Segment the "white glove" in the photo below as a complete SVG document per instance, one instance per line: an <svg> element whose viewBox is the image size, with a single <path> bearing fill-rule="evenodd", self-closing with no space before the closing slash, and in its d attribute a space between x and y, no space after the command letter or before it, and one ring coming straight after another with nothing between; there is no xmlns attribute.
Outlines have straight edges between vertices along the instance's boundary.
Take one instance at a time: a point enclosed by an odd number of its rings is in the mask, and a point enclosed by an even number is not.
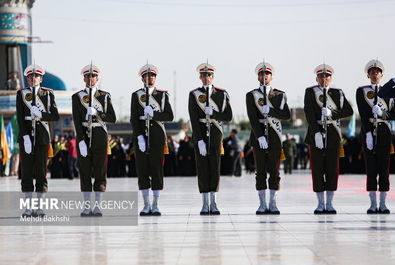
<svg viewBox="0 0 395 265"><path fill-rule="evenodd" d="M145 152L146 150L146 144L145 139L143 135L140 135L136 138L138 138L138 145L139 149L141 152Z"/></svg>
<svg viewBox="0 0 395 265"><path fill-rule="evenodd" d="M93 107L88 107L87 110L86 116L86 120L90 119L89 118L89 116L93 116L97 115L97 110Z"/></svg>
<svg viewBox="0 0 395 265"><path fill-rule="evenodd" d="M366 135L366 143L367 147L369 150L373 150L373 137L371 132L368 132Z"/></svg>
<svg viewBox="0 0 395 265"><path fill-rule="evenodd" d="M258 140L259 144L262 149L266 149L268 148L268 144L265 136L262 136L258 138Z"/></svg>
<svg viewBox="0 0 395 265"><path fill-rule="evenodd" d="M150 106L146 106L144 109L144 116L148 117L147 116L153 117L154 116L153 112L153 108Z"/></svg>
<svg viewBox="0 0 395 265"><path fill-rule="evenodd" d="M322 114L324 117L328 117L332 116L332 111L328 108L324 107L323 109L322 107Z"/></svg>
<svg viewBox="0 0 395 265"><path fill-rule="evenodd" d="M87 114L93 116L97 115L97 110L93 107L88 107L87 112Z"/></svg>
<svg viewBox="0 0 395 265"><path fill-rule="evenodd" d="M210 117L213 113L213 107L211 106L206 106L205 109L205 113L206 115L210 115Z"/></svg>
<svg viewBox="0 0 395 265"><path fill-rule="evenodd" d="M206 146L205 142L203 140L199 140L198 142L198 146L200 155L205 156L206 156L207 153Z"/></svg>
<svg viewBox="0 0 395 265"><path fill-rule="evenodd" d="M29 135L24 135L23 138L24 148L26 153L29 154L31 153L32 149L32 145Z"/></svg>
<svg viewBox="0 0 395 265"><path fill-rule="evenodd" d="M383 112L379 106L377 105L375 105L372 107L372 111L373 115L378 115L376 116L381 117L383 113Z"/></svg>
<svg viewBox="0 0 395 265"><path fill-rule="evenodd" d="M31 111L32 114L36 117L37 117L41 119L42 117L42 113L38 108L37 106L32 106Z"/></svg>
<svg viewBox="0 0 395 265"><path fill-rule="evenodd" d="M317 148L319 149L323 149L324 145L323 147L323 137L321 133L320 132L316 132L318 133L315 133L315 143Z"/></svg>
<svg viewBox="0 0 395 265"><path fill-rule="evenodd" d="M81 156L86 157L87 155L87 146L84 140L81 140L79 143L79 148Z"/></svg>
<svg viewBox="0 0 395 265"><path fill-rule="evenodd" d="M262 106L263 112L264 114L268 114L270 110L270 107L268 105L264 105Z"/></svg>

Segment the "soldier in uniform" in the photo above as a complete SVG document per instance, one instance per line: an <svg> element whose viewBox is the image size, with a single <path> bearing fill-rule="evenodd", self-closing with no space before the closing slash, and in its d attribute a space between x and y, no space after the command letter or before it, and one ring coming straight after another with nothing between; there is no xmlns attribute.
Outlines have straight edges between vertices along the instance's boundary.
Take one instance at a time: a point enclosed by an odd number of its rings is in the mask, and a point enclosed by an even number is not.
<svg viewBox="0 0 395 265"><path fill-rule="evenodd" d="M89 216L102 216L101 209L97 206L100 204L102 192L106 191L107 153L108 146L107 137L107 131L106 122L114 123L117 119L112 105L110 93L98 89L98 85L100 70L97 66L91 64L86 66L81 70L81 74L86 85L86 88L72 95L72 112L78 145L78 154L77 158L80 175L80 179L81 189L86 207L81 214L82 217ZM95 192L95 200L93 210L90 203L92 190ZM95 180L92 186L92 176Z"/></svg>
<svg viewBox="0 0 395 265"><path fill-rule="evenodd" d="M379 84L383 76L384 66L379 60L370 60L365 67L365 72L370 80L371 85L362 86L357 89L356 98L362 124L361 129L361 137L363 145L363 149L365 154L365 161L367 177L366 187L369 194L371 204L367 212L369 214L389 214L390 210L386 206L385 202L387 193L390 187L389 178L390 155L391 137L391 125L389 121L395 119L395 114L394 99L382 99L377 96L378 92L381 88ZM377 186L380 193L380 204L378 210L376 196ZM377 174L379 177L377 182Z"/></svg>
<svg viewBox="0 0 395 265"><path fill-rule="evenodd" d="M317 85L306 88L304 100L304 110L308 125L308 129L305 141L309 146L312 173L313 189L317 196L318 202L318 206L313 213L318 214L335 214L337 213L332 204L335 190L337 190L339 161L339 151L342 137L340 125L340 119L353 115L353 111L342 90L337 88L330 87L330 85L334 71L332 67L325 64L321 64L315 68ZM326 191L326 204L324 198L324 191Z"/></svg>
<svg viewBox="0 0 395 265"><path fill-rule="evenodd" d="M252 127L250 138L250 142L253 147L256 169L256 189L259 195L260 205L256 213L257 215L268 214L281 214L276 205L276 194L280 186L279 168L281 151L282 147L281 140L282 129L280 120L285 120L290 119L290 111L288 106L285 92L271 87L272 76L274 69L272 65L266 62L258 64L255 70L260 84L259 88L251 90L246 96L246 103L248 116ZM267 207L266 200L266 190L269 185L270 195L269 207ZM266 179L269 172L269 180Z"/></svg>
<svg viewBox="0 0 395 265"><path fill-rule="evenodd" d="M31 199L34 190L33 179L36 178L35 189L37 193L37 198L43 198L48 189L46 174L46 169L49 150L52 150L49 123L51 121L57 121L59 117L54 95L52 90L48 88L40 87L45 73L44 69L37 65L30 65L25 69L24 74L28 79L29 87L17 91L16 106L17 118L19 129L19 136L18 141L21 147L21 180L22 191L27 199ZM44 216L45 214L41 208L34 211L28 208L22 215L27 217L34 216Z"/></svg>
<svg viewBox="0 0 395 265"><path fill-rule="evenodd" d="M157 216L161 215L158 205L158 200L160 192L163 188L163 173L164 153L168 153L167 144L167 137L163 122L173 120L173 114L171 106L169 102L169 95L166 90L159 89L155 87L155 83L158 70L153 64L146 64L140 69L139 74L145 87L135 91L132 95L131 100L131 114L130 119L133 131L133 146L136 157L136 165L138 180L139 190L141 190L144 202L144 207L140 213L140 216L152 215ZM153 202L150 206L149 191L151 187L153 194Z"/></svg>
<svg viewBox="0 0 395 265"><path fill-rule="evenodd" d="M220 170L220 159L223 133L222 128L222 122L229 122L232 118L232 110L229 101L228 93L224 89L213 86L212 83L214 76L215 68L211 65L207 63L202 63L197 68L202 82L202 86L190 91L188 107L192 128L197 170L199 191L202 195L203 202L203 206L200 213L202 215L219 215L220 213L216 205L215 195L219 188ZM209 201L209 192L210 194L210 204Z"/></svg>

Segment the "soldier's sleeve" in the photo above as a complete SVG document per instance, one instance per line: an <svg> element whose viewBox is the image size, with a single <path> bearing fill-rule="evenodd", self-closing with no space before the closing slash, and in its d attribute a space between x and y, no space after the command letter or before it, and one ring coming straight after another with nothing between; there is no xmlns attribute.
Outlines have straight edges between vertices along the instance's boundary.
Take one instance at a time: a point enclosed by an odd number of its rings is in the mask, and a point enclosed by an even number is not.
<svg viewBox="0 0 395 265"><path fill-rule="evenodd" d="M314 91L311 89L306 89L305 91L304 104L304 110L306 118L307 121L311 129L311 132L314 134L318 132L320 132L320 127L318 123L317 124L317 120L320 120L321 118L319 115L317 118L314 108L315 102L315 98Z"/></svg>
<svg viewBox="0 0 395 265"><path fill-rule="evenodd" d="M220 112L214 111L213 112L212 118L217 120L220 121L228 122L232 120L232 111L231 106L229 101L229 97L226 91L223 92L223 97L225 97L225 103L226 105L224 111L218 111Z"/></svg>
<svg viewBox="0 0 395 265"><path fill-rule="evenodd" d="M385 117L389 120L395 120L395 98L391 100L390 101L390 105L388 106L387 117Z"/></svg>
<svg viewBox="0 0 395 265"><path fill-rule="evenodd" d="M169 99L168 93L164 92L162 93L162 97L165 97L165 102L164 109L162 112L158 111L154 111L153 121L154 120L159 121L172 121L174 117L173 114L172 109L170 104Z"/></svg>
<svg viewBox="0 0 395 265"><path fill-rule="evenodd" d="M362 89L358 89L356 95L356 100L358 109L360 116L362 127L365 132L372 131L373 131L373 124L369 122L369 117L372 117L371 107L368 104L364 98L363 90Z"/></svg>
<svg viewBox="0 0 395 265"><path fill-rule="evenodd" d="M26 135L30 135L30 132L28 132L25 126L25 122L24 103L22 97L22 93L19 89L17 93L16 104L17 120L19 128L20 134L21 136Z"/></svg>
<svg viewBox="0 0 395 265"><path fill-rule="evenodd" d="M285 93L282 93L278 96L280 100L279 101L278 106L274 106L274 108L270 108L270 110L268 114L269 115L272 117L282 120L286 120L290 119L291 115L287 102Z"/></svg>
<svg viewBox="0 0 395 265"><path fill-rule="evenodd" d="M194 137L197 141L202 140L203 140L203 134L200 130L199 121L198 110L199 112L199 107L196 102L195 95L194 97L193 92L190 92L189 96L188 109Z"/></svg>
<svg viewBox="0 0 395 265"><path fill-rule="evenodd" d="M133 93L131 99L131 108L130 121L132 125L133 134L136 136L143 135L144 135L145 131L145 128L140 125L142 124L139 119L138 107L139 109L139 104L137 96L137 93Z"/></svg>
<svg viewBox="0 0 395 265"><path fill-rule="evenodd" d="M332 119L336 120L350 116L353 114L353 110L351 106L345 96L342 90L339 90L340 98L343 97L343 106L339 106L338 110L332 112Z"/></svg>
<svg viewBox="0 0 395 265"><path fill-rule="evenodd" d="M53 93L48 91L47 93L49 93L50 97L50 112L42 112L42 116L41 120L46 121L57 121L59 120L59 116L58 111L55 100L55 97Z"/></svg>
<svg viewBox="0 0 395 265"><path fill-rule="evenodd" d="M82 124L83 120L82 119L81 107L80 100L77 94L74 94L72 97L72 111L73 121L75 129L78 142L82 141L80 140L85 140L86 143L88 143L88 141L87 137L84 133L84 132Z"/></svg>
<svg viewBox="0 0 395 265"><path fill-rule="evenodd" d="M264 135L264 133L259 122L258 111L257 107L256 109L254 98L252 93L247 93L246 97L246 101L247 113L252 129L256 137L257 138L258 138Z"/></svg>
<svg viewBox="0 0 395 265"><path fill-rule="evenodd" d="M104 96L108 98L104 99L107 100L107 111L105 112L99 112L98 114L102 120L102 121L111 123L115 123L116 119L116 115L113 107L111 97L109 93L108 93Z"/></svg>

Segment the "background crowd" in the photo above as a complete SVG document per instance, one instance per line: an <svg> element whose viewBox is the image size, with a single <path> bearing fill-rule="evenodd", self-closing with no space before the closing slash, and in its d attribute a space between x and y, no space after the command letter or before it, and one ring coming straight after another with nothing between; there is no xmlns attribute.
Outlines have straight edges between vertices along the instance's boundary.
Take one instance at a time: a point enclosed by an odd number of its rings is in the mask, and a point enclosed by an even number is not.
<svg viewBox="0 0 395 265"><path fill-rule="evenodd" d="M223 139L223 145L224 153L221 159L221 176L241 176L244 169L247 173L253 173L255 170L253 151L247 140L243 146L236 130L232 130L229 136ZM165 155L164 168L164 176L196 176L196 170L194 149L190 136L186 135L184 139L176 141L169 135L167 141L169 149L169 154ZM49 162L48 167L51 174L51 178L67 178L69 179L78 178L78 174L76 140L73 136L55 136L52 142L54 152L54 156ZM112 153L108 155L108 177L137 177L134 154L131 143L118 136L109 136L109 147ZM308 146L301 141L297 142L291 135L287 134L286 138L283 142L283 148L285 159L281 165L284 174L292 174L293 170L298 169L310 169ZM348 138L344 136L343 143L345 154L344 158L340 158L340 174L352 173L357 174L361 174L365 173L365 165L362 148L359 137L352 137ZM395 155L391 155L391 173L395 173ZM4 166L2 166L0 172L4 176ZM13 173L16 174L15 168ZM395 144L395 136L393 141Z"/></svg>

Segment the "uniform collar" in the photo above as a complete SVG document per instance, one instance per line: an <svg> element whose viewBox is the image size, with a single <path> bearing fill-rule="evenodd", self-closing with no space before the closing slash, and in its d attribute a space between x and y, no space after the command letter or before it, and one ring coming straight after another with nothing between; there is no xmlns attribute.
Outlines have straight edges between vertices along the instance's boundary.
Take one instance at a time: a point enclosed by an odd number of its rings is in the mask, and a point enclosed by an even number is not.
<svg viewBox="0 0 395 265"><path fill-rule="evenodd" d="M96 95L95 94L97 91L98 90L97 87L93 87L92 90L92 95ZM86 93L89 94L90 88L86 87L85 90Z"/></svg>
<svg viewBox="0 0 395 265"><path fill-rule="evenodd" d="M209 90L209 93L210 97L213 93L214 92L215 92L214 86L212 84L210 85L203 85L202 88L204 91L205 92L208 86Z"/></svg>
<svg viewBox="0 0 395 265"><path fill-rule="evenodd" d="M40 86L36 86L35 89L35 94L37 95L40 89ZM29 87L29 88L33 93L33 87Z"/></svg>
<svg viewBox="0 0 395 265"><path fill-rule="evenodd" d="M375 90L375 86L377 86L378 90L380 89L380 85L378 84L372 84L369 86L373 89L371 90Z"/></svg>
<svg viewBox="0 0 395 265"><path fill-rule="evenodd" d="M149 87L148 90L149 95L152 95L153 92L156 91L156 87ZM145 93L146 89L144 86L142 89Z"/></svg>
<svg viewBox="0 0 395 265"><path fill-rule="evenodd" d="M266 92L267 94L271 93L272 89L273 88L269 85L266 85ZM259 88L259 89L263 94L263 86L262 84Z"/></svg>

